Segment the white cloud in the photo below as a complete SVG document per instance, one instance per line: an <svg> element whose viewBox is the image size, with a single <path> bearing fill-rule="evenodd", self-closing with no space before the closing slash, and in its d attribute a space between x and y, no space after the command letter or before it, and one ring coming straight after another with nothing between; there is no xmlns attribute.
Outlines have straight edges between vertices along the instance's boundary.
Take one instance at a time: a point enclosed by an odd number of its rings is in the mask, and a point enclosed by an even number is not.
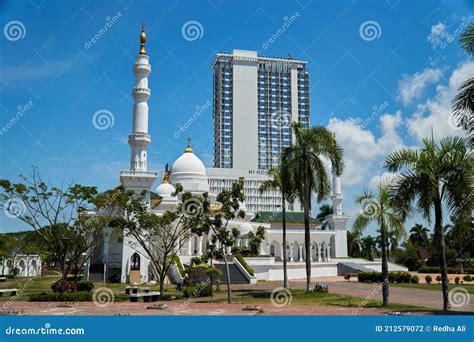
<svg viewBox="0 0 474 342"><path fill-rule="evenodd" d="M344 157L345 169L341 178L344 184L349 185L354 185L364 183L368 177L372 164L382 157L404 146L403 142L396 130L402 123L402 116L400 110L395 114L383 114L379 119L382 135L377 139L372 132L362 127L363 122L359 119L350 118L343 120L336 118L329 119L328 129L336 133L337 142L344 148Z"/></svg>
<svg viewBox="0 0 474 342"><path fill-rule="evenodd" d="M393 183L396 179L398 175L397 173L385 172L384 171L381 175L377 175L372 177L369 182L369 187L375 190L380 183L385 184L389 184Z"/></svg>
<svg viewBox="0 0 474 342"><path fill-rule="evenodd" d="M428 98L423 104L418 105L416 110L406 122L409 133L419 141L426 137L431 136L431 128L433 128L434 136L436 140L449 136L464 136L464 131L456 127L456 123L452 116L451 103L453 97L457 94L460 84L471 75L474 75L474 61L468 61L461 64L452 72L447 85L438 85L436 88L436 94L432 97Z"/></svg>
<svg viewBox="0 0 474 342"><path fill-rule="evenodd" d="M445 40L449 37L449 33L446 31L446 27L444 23L440 22L437 24L432 26L430 35L427 37L427 41L431 43L433 49L442 44L444 40Z"/></svg>
<svg viewBox="0 0 474 342"><path fill-rule="evenodd" d="M398 91L397 100L401 101L404 105L408 105L421 96L426 87L430 84L436 83L441 79L442 75L442 71L439 69L429 68L425 68L422 72L418 72L412 75L404 75L402 79L399 82L398 87Z"/></svg>

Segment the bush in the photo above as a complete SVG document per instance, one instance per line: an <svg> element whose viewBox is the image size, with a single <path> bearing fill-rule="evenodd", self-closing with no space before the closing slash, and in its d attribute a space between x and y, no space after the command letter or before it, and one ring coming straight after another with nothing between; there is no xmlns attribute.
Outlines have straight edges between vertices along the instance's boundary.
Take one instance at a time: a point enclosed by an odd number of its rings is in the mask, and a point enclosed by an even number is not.
<svg viewBox="0 0 474 342"><path fill-rule="evenodd" d="M203 297L210 296L212 292L212 289L210 284L206 282L201 282L203 283L199 283L194 286L185 287L183 291L183 296L188 298L191 297L195 297L193 298L199 297Z"/></svg>
<svg viewBox="0 0 474 342"><path fill-rule="evenodd" d="M83 291L87 292L91 292L94 287L94 283L90 281L81 281L77 283L77 291L79 292L83 292Z"/></svg>
<svg viewBox="0 0 474 342"><path fill-rule="evenodd" d="M67 281L66 279L64 287L64 292L71 293L75 292L77 291L77 287L75 283L72 281ZM51 286L52 291L56 293L57 292L61 292L62 288L62 279L57 280L59 281L54 282Z"/></svg>
<svg viewBox="0 0 474 342"><path fill-rule="evenodd" d="M459 284L460 282L460 277L458 276L456 277L455 278L455 284Z"/></svg>
<svg viewBox="0 0 474 342"><path fill-rule="evenodd" d="M35 293L31 295L29 300L33 302L62 302L77 302L92 301L92 293L88 292L83 292L69 293L65 292L62 296L60 293L46 293Z"/></svg>
<svg viewBox="0 0 474 342"><path fill-rule="evenodd" d="M198 257L192 257L190 260L190 264L191 266L195 266L199 265L203 263L203 261L201 257L197 256Z"/></svg>
<svg viewBox="0 0 474 342"><path fill-rule="evenodd" d="M254 272L253 268L249 265L248 264L245 260L241 254L238 254L234 256L236 257L236 258L239 262L246 270L251 276L254 276Z"/></svg>
<svg viewBox="0 0 474 342"><path fill-rule="evenodd" d="M415 275L411 277L410 282L413 283L418 284L419 282L419 277Z"/></svg>
<svg viewBox="0 0 474 342"><path fill-rule="evenodd" d="M432 281L432 277L430 275L426 275L428 276L425 276L425 280L427 284L430 284Z"/></svg>
<svg viewBox="0 0 474 342"><path fill-rule="evenodd" d="M396 272L398 273L398 277L396 281L398 283L410 283L412 277L410 273L406 272Z"/></svg>
<svg viewBox="0 0 474 342"><path fill-rule="evenodd" d="M436 281L441 282L442 281L442 277L439 275L436 276Z"/></svg>
<svg viewBox="0 0 474 342"><path fill-rule="evenodd" d="M359 272L358 275L358 281L360 282L375 283L375 282L379 283L383 281L381 272ZM411 281L412 275L407 272L389 272L389 281L391 282L402 283L408 283Z"/></svg>
<svg viewBox="0 0 474 342"><path fill-rule="evenodd" d="M465 275L463 278L464 281L468 282L468 283L472 281L472 277L469 275Z"/></svg>
<svg viewBox="0 0 474 342"><path fill-rule="evenodd" d="M350 273L347 273L344 275L344 279L350 281L351 275Z"/></svg>

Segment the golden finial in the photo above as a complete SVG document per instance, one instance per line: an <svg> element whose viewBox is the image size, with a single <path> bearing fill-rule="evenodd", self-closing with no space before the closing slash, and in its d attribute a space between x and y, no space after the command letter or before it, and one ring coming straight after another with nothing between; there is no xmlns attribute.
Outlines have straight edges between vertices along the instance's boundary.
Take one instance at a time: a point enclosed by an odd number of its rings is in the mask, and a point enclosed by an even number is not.
<svg viewBox="0 0 474 342"><path fill-rule="evenodd" d="M143 22L142 26L142 30L140 36L140 49L139 54L142 55L146 55L145 47L146 39L145 29L145 25Z"/></svg>
<svg viewBox="0 0 474 342"><path fill-rule="evenodd" d="M165 184L169 183L169 174L166 170L165 172L162 180L162 183L167 183Z"/></svg>
<svg viewBox="0 0 474 342"><path fill-rule="evenodd" d="M186 150L185 148L185 153L193 153L193 150L190 145L191 141L191 137L189 137L188 140L188 144Z"/></svg>

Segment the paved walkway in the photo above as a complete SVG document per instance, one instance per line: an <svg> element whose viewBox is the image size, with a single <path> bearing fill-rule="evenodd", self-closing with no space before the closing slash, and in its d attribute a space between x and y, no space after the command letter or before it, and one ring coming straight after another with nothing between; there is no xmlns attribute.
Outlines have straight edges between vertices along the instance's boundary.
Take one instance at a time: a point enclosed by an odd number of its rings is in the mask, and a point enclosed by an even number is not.
<svg viewBox="0 0 474 342"><path fill-rule="evenodd" d="M6 311L0 311L0 315L10 315L14 314L25 315L138 315L166 315L211 316L234 315L244 316L263 315L354 315L353 308L341 307L326 307L294 306L276 307L269 304L265 305L258 305L263 310L257 311L242 310L248 305L242 304L224 304L196 303L181 301L166 301L167 308L162 310L151 309L147 309L148 305L160 303L136 303L122 302L112 303L106 306L100 307L91 302L80 302L72 304L71 307L58 307L59 303L45 302L17 302L8 307ZM397 314L392 310L374 308L364 308L357 312L357 315L378 315ZM415 315L427 315L432 313L426 312L416 312Z"/></svg>

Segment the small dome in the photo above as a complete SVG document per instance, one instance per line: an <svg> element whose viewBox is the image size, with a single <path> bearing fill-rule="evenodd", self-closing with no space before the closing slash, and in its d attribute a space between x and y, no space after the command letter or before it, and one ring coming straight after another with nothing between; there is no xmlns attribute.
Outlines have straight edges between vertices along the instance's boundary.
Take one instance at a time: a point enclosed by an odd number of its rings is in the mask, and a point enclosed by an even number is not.
<svg viewBox="0 0 474 342"><path fill-rule="evenodd" d="M157 195L158 195L161 197L171 197L172 195L175 191L175 189L171 184L167 183L162 183L157 187L155 191Z"/></svg>
<svg viewBox="0 0 474 342"><path fill-rule="evenodd" d="M239 227L240 235L246 235L254 230L251 224L247 222L243 222Z"/></svg>

